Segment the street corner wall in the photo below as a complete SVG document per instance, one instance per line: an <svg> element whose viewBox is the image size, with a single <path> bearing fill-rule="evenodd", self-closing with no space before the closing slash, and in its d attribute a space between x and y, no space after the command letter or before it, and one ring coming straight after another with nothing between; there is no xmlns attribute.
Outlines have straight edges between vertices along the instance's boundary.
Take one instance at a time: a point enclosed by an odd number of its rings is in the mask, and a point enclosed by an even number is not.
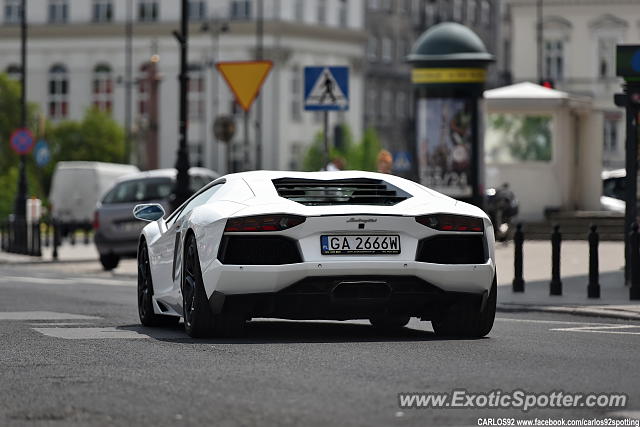
<svg viewBox="0 0 640 427"><path fill-rule="evenodd" d="M590 110L578 116L579 123L577 139L578 157L578 163L576 180L577 194L576 200L578 209L583 210L600 210L600 197L602 193L602 182L601 178L603 147L603 138L604 112L597 110Z"/></svg>

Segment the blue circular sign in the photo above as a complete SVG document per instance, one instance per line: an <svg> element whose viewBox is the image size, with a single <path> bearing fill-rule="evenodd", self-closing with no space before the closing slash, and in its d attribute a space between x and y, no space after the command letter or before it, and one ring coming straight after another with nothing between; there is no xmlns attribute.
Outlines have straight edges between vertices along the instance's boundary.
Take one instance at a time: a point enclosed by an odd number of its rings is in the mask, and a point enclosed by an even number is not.
<svg viewBox="0 0 640 427"><path fill-rule="evenodd" d="M631 66L634 71L639 72L640 72L640 50L637 50L633 55L631 61Z"/></svg>
<svg viewBox="0 0 640 427"><path fill-rule="evenodd" d="M32 134L30 130L25 128L21 128L14 131L10 139L10 143L13 150L18 154L22 155L27 154L31 151L33 147L34 139Z"/></svg>
<svg viewBox="0 0 640 427"><path fill-rule="evenodd" d="M44 140L39 140L36 144L34 149L34 153L35 161L38 166L42 167L49 163L51 158L51 154L50 149L48 143Z"/></svg>

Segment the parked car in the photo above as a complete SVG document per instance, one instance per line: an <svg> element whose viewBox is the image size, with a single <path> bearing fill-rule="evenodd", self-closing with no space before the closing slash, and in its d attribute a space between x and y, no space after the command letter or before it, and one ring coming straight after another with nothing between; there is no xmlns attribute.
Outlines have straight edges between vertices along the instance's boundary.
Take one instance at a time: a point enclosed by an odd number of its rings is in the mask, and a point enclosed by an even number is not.
<svg viewBox="0 0 640 427"><path fill-rule="evenodd" d="M56 221L64 235L68 231L75 228L90 228L96 204L102 195L121 177L139 171L136 166L130 165L99 162L77 161L65 161L57 163L53 175L49 198L51 205L51 218Z"/></svg>
<svg viewBox="0 0 640 427"><path fill-rule="evenodd" d="M625 189L626 169L615 169L617 170L603 171L601 175L603 185L602 190L602 194L600 201L602 209L608 211L624 213L626 204L625 201Z"/></svg>
<svg viewBox="0 0 640 427"><path fill-rule="evenodd" d="M165 216L163 205L146 203L135 207L135 217L148 222L139 239L137 303L141 323L148 326L175 324L183 317L186 333L193 337L239 333L246 320L258 317L297 319L369 319L374 327L387 331L400 330L414 317L431 322L436 335L478 337L488 334L492 327L496 308L496 278L493 228L488 216L479 208L450 198L410 181L392 175L359 171L307 172L253 171L225 176L210 183L169 216Z"/></svg>
<svg viewBox="0 0 640 427"><path fill-rule="evenodd" d="M143 225L132 216L133 208L140 203L159 203L165 210L170 211L171 199L177 173L175 169L160 169L128 175L117 182L94 207L95 212L93 226L95 233L95 242L103 268L109 270L115 269L122 257L136 257L138 237ZM208 169L194 167L189 169L191 189L193 193L220 175Z"/></svg>

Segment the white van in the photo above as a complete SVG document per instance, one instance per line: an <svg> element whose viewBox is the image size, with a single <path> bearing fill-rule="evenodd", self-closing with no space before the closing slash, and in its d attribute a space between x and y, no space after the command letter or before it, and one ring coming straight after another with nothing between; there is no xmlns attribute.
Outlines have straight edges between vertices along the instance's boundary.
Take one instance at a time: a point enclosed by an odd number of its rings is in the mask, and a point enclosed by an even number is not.
<svg viewBox="0 0 640 427"><path fill-rule="evenodd" d="M51 205L52 219L64 224L86 225L91 224L96 204L101 197L115 182L120 177L133 173L139 172L138 167L131 165L84 161L64 161L57 164L53 174L49 198Z"/></svg>

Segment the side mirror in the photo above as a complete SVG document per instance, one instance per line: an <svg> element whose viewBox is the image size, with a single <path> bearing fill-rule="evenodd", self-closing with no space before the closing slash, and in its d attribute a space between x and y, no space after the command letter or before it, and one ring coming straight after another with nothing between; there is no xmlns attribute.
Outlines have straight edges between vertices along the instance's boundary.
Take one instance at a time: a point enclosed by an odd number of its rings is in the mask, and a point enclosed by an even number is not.
<svg viewBox="0 0 640 427"><path fill-rule="evenodd" d="M150 222L159 220L164 217L165 213L164 208L159 204L139 204L134 207L133 212L133 216L137 219Z"/></svg>

